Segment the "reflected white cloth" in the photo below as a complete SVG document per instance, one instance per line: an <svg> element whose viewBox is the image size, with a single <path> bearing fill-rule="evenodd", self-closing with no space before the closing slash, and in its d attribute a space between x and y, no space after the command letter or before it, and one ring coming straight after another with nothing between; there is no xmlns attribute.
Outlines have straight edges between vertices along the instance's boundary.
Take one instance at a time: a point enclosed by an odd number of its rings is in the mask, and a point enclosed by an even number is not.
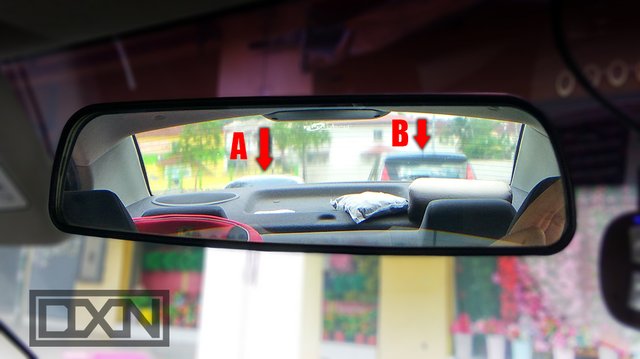
<svg viewBox="0 0 640 359"><path fill-rule="evenodd" d="M406 212L408 207L408 200L404 198L390 194L381 192L364 192L357 194L352 194L344 195L330 201L331 205L336 209L346 211L356 223L360 223L369 218L398 213Z"/></svg>

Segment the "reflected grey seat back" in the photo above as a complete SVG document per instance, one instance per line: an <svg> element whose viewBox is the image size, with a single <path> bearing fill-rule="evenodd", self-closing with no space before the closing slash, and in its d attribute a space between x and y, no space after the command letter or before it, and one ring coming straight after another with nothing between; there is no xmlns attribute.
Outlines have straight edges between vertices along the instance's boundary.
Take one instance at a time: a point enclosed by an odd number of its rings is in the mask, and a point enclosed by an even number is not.
<svg viewBox="0 0 640 359"><path fill-rule="evenodd" d="M432 201L440 199L501 199L510 202L512 201L512 193L509 185L500 181L439 178L420 178L413 181L409 187L409 202L408 215L410 220L417 224L423 220L427 206Z"/></svg>
<svg viewBox="0 0 640 359"><path fill-rule="evenodd" d="M115 193L107 190L89 190L85 191L65 191L62 205L65 218L70 224L97 229L123 231L136 231L136 227L131 217L126 208Z"/></svg>
<svg viewBox="0 0 640 359"><path fill-rule="evenodd" d="M498 199L441 199L431 201L427 206L421 226L421 228L436 231L443 231L492 238L497 239L503 237L507 232L512 222L515 215L515 210L509 201Z"/></svg>

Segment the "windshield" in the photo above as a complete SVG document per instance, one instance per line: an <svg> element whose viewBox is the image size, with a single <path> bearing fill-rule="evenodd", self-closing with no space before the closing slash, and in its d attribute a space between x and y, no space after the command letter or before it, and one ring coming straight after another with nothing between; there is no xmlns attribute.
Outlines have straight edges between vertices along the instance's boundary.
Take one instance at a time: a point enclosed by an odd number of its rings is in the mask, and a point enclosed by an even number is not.
<svg viewBox="0 0 640 359"><path fill-rule="evenodd" d="M512 122L437 114L392 112L381 118L373 120L311 121L274 121L261 116L251 116L203 122L140 133L136 135L152 191L155 195L172 192L188 192L254 186L291 185L305 183L370 181L410 181L423 177L501 180L510 183L518 136L522 125ZM254 158L260 155L260 131L268 127L271 144L270 152L274 160L265 171ZM425 120L429 138L423 149L414 140L415 127L420 120Z"/></svg>

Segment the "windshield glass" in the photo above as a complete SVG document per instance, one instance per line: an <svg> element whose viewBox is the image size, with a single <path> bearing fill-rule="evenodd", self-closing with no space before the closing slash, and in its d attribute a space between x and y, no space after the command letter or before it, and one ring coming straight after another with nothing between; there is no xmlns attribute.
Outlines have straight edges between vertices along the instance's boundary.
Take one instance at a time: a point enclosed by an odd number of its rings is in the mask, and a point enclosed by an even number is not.
<svg viewBox="0 0 640 359"><path fill-rule="evenodd" d="M166 193L202 191L226 188L251 187L329 182L376 181L409 181L426 177L499 180L510 183L517 142L522 125L512 122L437 114L392 112L374 120L309 121L274 121L261 116L250 116L196 123L140 133L136 135L152 191L155 195ZM257 160L261 152L260 131L269 128L271 162L265 171ZM424 120L429 138L422 149L414 137L420 130L418 123Z"/></svg>

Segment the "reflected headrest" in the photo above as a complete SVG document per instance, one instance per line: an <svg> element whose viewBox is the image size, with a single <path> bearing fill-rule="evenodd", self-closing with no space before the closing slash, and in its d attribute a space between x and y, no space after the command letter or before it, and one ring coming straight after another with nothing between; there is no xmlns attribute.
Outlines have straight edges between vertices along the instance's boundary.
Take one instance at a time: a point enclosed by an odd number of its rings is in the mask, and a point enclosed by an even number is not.
<svg viewBox="0 0 640 359"><path fill-rule="evenodd" d="M442 199L440 200L434 200L429 203L425 212L423 221L421 228L437 231L444 231L498 239L506 234L515 214L515 210L509 202L499 199Z"/></svg>
<svg viewBox="0 0 640 359"><path fill-rule="evenodd" d="M500 199L511 202L512 196L510 186L504 182L484 180L450 179L436 178L421 178L413 181L409 188L409 206L408 210L409 218L415 223L421 223L424 216L426 207L432 200L443 199Z"/></svg>

